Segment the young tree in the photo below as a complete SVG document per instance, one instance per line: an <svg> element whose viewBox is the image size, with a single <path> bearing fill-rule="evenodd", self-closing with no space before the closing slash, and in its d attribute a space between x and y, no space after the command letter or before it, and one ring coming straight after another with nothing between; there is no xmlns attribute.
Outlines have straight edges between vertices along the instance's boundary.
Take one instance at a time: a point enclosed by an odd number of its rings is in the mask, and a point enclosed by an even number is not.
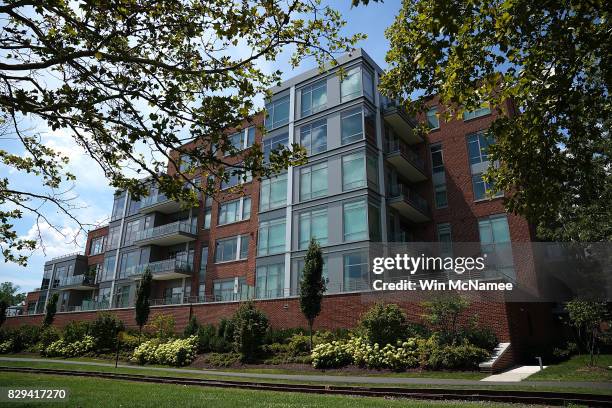
<svg viewBox="0 0 612 408"><path fill-rule="evenodd" d="M4 299L0 299L0 327L2 326L6 319L6 312L9 305L8 304Z"/></svg>
<svg viewBox="0 0 612 408"><path fill-rule="evenodd" d="M309 325L310 347L312 351L312 343L313 335L312 330L315 319L321 312L321 304L324 293L326 289L326 284L322 275L323 267L323 261L321 249L319 245L315 239L311 239L305 259L304 269L300 283L300 309L307 320Z"/></svg>
<svg viewBox="0 0 612 408"><path fill-rule="evenodd" d="M284 50L293 50L290 63L294 68L305 58L314 57L320 65L335 61L335 56L352 48L362 35L344 36L341 32L344 22L337 11L316 1L284 0L229 2L225 0L166 1L148 0L133 2L114 0L100 2L12 1L0 5L3 34L0 38L0 124L4 133L21 144L25 154L0 149L0 162L16 172L40 176L42 189L22 188L9 178L13 171L3 172L0 184L1 249L6 260L25 264L28 256L19 251L35 248L36 240L18 238L12 225L27 212L48 223L59 233L64 232L45 216L42 206L54 207L68 219L83 226L70 210L76 205L68 185L76 178L64 168L70 159L45 143L38 129L47 129L74 140L104 172L113 188L126 190L137 199L148 192L140 179L146 175L170 198L197 205L199 193L184 184L215 194L214 185L196 186L192 183L195 163L204 170L203 181L209 176L227 180L233 174L244 178L249 171L256 177L265 176L304 160L304 151L296 145L273 154L268 164L259 148L244 152L240 164L230 164L218 152L236 153L225 130L237 127L257 114L253 99L266 95L268 89L280 81L281 71L268 72L266 62L275 60ZM168 161L178 170L179 177L170 177L163 174ZM188 140L195 140L199 147L191 151L183 147ZM136 170L131 176L121 171L125 167Z"/></svg>
<svg viewBox="0 0 612 408"><path fill-rule="evenodd" d="M385 33L391 44L387 56L389 70L382 78L382 90L391 97L403 99L413 110L424 112L431 103L445 105L449 110L439 112L442 119L457 116L488 104L497 115L491 127L495 143L488 148L489 163L493 163L486 176L493 190L504 191L507 210L521 214L537 226L540 237L560 241L609 241L612 237L612 178L610 171L612 160L610 81L612 74L612 58L609 47L612 24L609 3L603 0L542 2L491 0L472 2L457 0L403 0L399 14ZM439 101L430 101L434 95L439 95Z"/></svg>
<svg viewBox="0 0 612 408"><path fill-rule="evenodd" d="M55 293L51 295L47 302L45 318L44 318L43 322L43 326L50 326L52 323L54 319L57 309L57 304L59 297L57 293Z"/></svg>
<svg viewBox="0 0 612 408"><path fill-rule="evenodd" d="M25 293L17 293L20 289L19 285L15 285L11 282L4 282L0 284L0 299L6 301L10 307L10 305L16 305L20 303L25 300Z"/></svg>
<svg viewBox="0 0 612 408"><path fill-rule="evenodd" d="M142 328L148 321L150 310L150 299L152 275L151 271L147 268L144 272L138 287L135 308L135 318L136 322L139 327L139 342L142 332Z"/></svg>
<svg viewBox="0 0 612 408"><path fill-rule="evenodd" d="M576 330L580 346L584 345L590 356L590 366L594 366L594 357L595 347L599 337L602 333L601 326L604 320L608 316L606 303L579 299L574 299L566 304L566 309L569 315L569 320Z"/></svg>
<svg viewBox="0 0 612 408"><path fill-rule="evenodd" d="M443 339L454 345L458 339L460 326L459 323L461 314L468 308L469 302L464 298L457 294L445 294L428 301L422 302L422 305L425 310L424 319L433 329L441 335Z"/></svg>

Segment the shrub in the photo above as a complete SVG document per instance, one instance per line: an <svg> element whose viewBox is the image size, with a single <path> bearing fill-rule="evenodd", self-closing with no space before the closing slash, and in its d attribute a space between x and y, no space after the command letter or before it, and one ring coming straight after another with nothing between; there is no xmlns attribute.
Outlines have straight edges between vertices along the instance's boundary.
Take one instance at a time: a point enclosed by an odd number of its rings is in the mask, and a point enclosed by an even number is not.
<svg viewBox="0 0 612 408"><path fill-rule="evenodd" d="M473 324L473 327L467 328L462 330L460 334L460 338L478 347L489 351L493 351L498 344L498 339L494 332L490 329L486 327L479 327Z"/></svg>
<svg viewBox="0 0 612 408"><path fill-rule="evenodd" d="M41 328L37 326L27 325L22 325L15 329L11 332L10 336L13 342L13 352L19 352L28 348L34 345L39 342L40 338Z"/></svg>
<svg viewBox="0 0 612 408"><path fill-rule="evenodd" d="M419 345L420 363L423 368L432 369L473 369L477 368L479 363L485 360L490 356L490 352L465 341L461 344L457 344L453 345L440 343L439 337L433 334L429 339L421 341Z"/></svg>
<svg viewBox="0 0 612 408"><path fill-rule="evenodd" d="M132 351L140 345L140 340L139 336L131 334L125 331L120 331L118 337L120 344L121 350L128 351Z"/></svg>
<svg viewBox="0 0 612 408"><path fill-rule="evenodd" d="M277 329L269 328L266 333L264 340L264 344L286 343L296 334L303 334L307 331L301 328L295 328Z"/></svg>
<svg viewBox="0 0 612 408"><path fill-rule="evenodd" d="M62 337L66 342L71 343L82 340L89 332L90 327L88 322L82 321L73 321L64 326Z"/></svg>
<svg viewBox="0 0 612 408"><path fill-rule="evenodd" d="M421 303L425 310L424 318L438 335L441 340L446 343L453 344L458 340L460 328L460 315L469 307L469 302L459 295L451 294L453 295L442 295L430 301Z"/></svg>
<svg viewBox="0 0 612 408"><path fill-rule="evenodd" d="M313 367L318 368L336 368L345 366L352 363L353 359L346 346L346 342L334 341L330 343L326 343L315 346L311 354Z"/></svg>
<svg viewBox="0 0 612 408"><path fill-rule="evenodd" d="M160 339L154 339L143 343L134 350L132 360L141 363L139 364L150 363L163 364L175 366L184 366L189 364L196 358L197 342L197 336L191 336L185 339L178 339L164 342Z"/></svg>
<svg viewBox="0 0 612 408"><path fill-rule="evenodd" d="M302 334L294 334L289 340L287 351L292 355L295 356L301 355L309 352L310 350L309 337ZM314 338L312 343L317 344Z"/></svg>
<svg viewBox="0 0 612 408"><path fill-rule="evenodd" d="M60 331L55 327L49 326L50 327L45 327L41 330L40 339L39 343L40 343L41 352L46 348L52 343L60 339L61 335Z"/></svg>
<svg viewBox="0 0 612 408"><path fill-rule="evenodd" d="M357 365L375 369L386 368L392 369L397 371L412 367L418 366L418 345L416 339L409 339L403 342L397 342L397 345L388 344L382 347L377 342L373 345L369 344L366 339L357 337L347 341L347 351L353 356L353 363Z"/></svg>
<svg viewBox="0 0 612 408"><path fill-rule="evenodd" d="M205 361L206 363L216 367L228 367L236 365L240 363L241 359L241 355L237 353L211 353L207 355Z"/></svg>
<svg viewBox="0 0 612 408"><path fill-rule="evenodd" d="M117 333L123 329L123 323L115 315L108 312L99 312L96 317L96 318L90 325L90 334L95 340L97 350L109 350L115 348Z"/></svg>
<svg viewBox="0 0 612 408"><path fill-rule="evenodd" d="M400 307L394 304L386 304L378 303L371 308L363 315L359 324L359 328L371 344L379 343L379 345L394 344L399 340L404 339L406 334L407 320L406 315Z"/></svg>
<svg viewBox="0 0 612 408"><path fill-rule="evenodd" d="M94 337L87 335L81 340L69 343L61 339L54 342L41 351L43 355L49 357L71 357L80 356L94 349L95 345Z"/></svg>
<svg viewBox="0 0 612 408"><path fill-rule="evenodd" d="M10 353L13 351L14 345L13 341L11 338L0 343L0 354L5 354Z"/></svg>
<svg viewBox="0 0 612 408"><path fill-rule="evenodd" d="M231 319L221 319L219 323L218 331L217 332L217 336L221 338L228 344L232 344L234 340L234 325Z"/></svg>
<svg viewBox="0 0 612 408"><path fill-rule="evenodd" d="M216 330L214 326L210 324L202 326L200 326L197 331L198 343L198 352L203 353L208 352L212 350L213 339L216 338Z"/></svg>
<svg viewBox="0 0 612 408"><path fill-rule="evenodd" d="M232 323L234 334L234 347L235 351L241 354L243 361L251 361L255 355L259 350L263 342L264 337L269 325L266 315L261 311L256 308L252 302L248 302L240 305L236 311L232 319Z"/></svg>
<svg viewBox="0 0 612 408"><path fill-rule="evenodd" d="M175 321L174 317L169 314L159 314L153 318L151 322L148 326L151 330L156 336L158 338L162 340L166 340L174 335Z"/></svg>
<svg viewBox="0 0 612 408"><path fill-rule="evenodd" d="M196 315L192 315L187 325L184 330L184 334L183 332L184 337L189 337L194 335L198 335L199 327L199 325L195 316Z"/></svg>

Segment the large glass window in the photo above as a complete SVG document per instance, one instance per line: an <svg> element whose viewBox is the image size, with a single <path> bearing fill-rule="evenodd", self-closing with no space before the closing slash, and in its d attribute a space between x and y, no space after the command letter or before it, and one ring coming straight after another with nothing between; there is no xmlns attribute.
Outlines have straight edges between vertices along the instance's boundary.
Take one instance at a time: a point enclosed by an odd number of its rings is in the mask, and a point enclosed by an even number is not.
<svg viewBox="0 0 612 408"><path fill-rule="evenodd" d="M208 247L206 246L207 247L202 247L201 252L200 262L199 283L203 284L204 282L205 284L208 259Z"/></svg>
<svg viewBox="0 0 612 408"><path fill-rule="evenodd" d="M366 204L365 200L355 201L356 202L345 203L343 206L343 221L344 241L364 240L368 238L367 223L368 223L367 219Z"/></svg>
<svg viewBox="0 0 612 408"><path fill-rule="evenodd" d="M362 74L363 72L363 81L364 95L370 99L372 101L374 101L374 82L372 73L367 69L363 69Z"/></svg>
<svg viewBox="0 0 612 408"><path fill-rule="evenodd" d="M266 129L270 130L287 124L289 120L289 96L287 96L266 104L267 115L265 119L265 125Z"/></svg>
<svg viewBox="0 0 612 408"><path fill-rule="evenodd" d="M472 174L472 183L474 195L474 201L482 200L487 198L487 191L491 190L492 191L494 187L492 183L486 182L483 177L483 173ZM497 191L492 197L501 197L504 193L501 191Z"/></svg>
<svg viewBox="0 0 612 408"><path fill-rule="evenodd" d="M309 155L311 155L326 151L327 147L327 123L326 118L303 126L300 129L300 144L305 147Z"/></svg>
<svg viewBox="0 0 612 408"><path fill-rule="evenodd" d="M109 232L107 242L107 246L106 250L109 250L117 248L119 244L120 228L120 226L109 227Z"/></svg>
<svg viewBox="0 0 612 408"><path fill-rule="evenodd" d="M377 191L379 184L378 175L378 158L376 154L369 151L366 156L366 163L368 184Z"/></svg>
<svg viewBox="0 0 612 408"><path fill-rule="evenodd" d="M180 172L186 172L192 170L192 157L186 154L182 154L179 159L179 168Z"/></svg>
<svg viewBox="0 0 612 408"><path fill-rule="evenodd" d="M241 235L228 238L220 239L216 241L215 262L226 262L244 259L248 256L248 249L249 235Z"/></svg>
<svg viewBox="0 0 612 408"><path fill-rule="evenodd" d="M229 143L234 149L239 151L247 148L253 145L255 138L255 127L252 126L235 133L228 136ZM225 155L228 156L231 152L225 152Z"/></svg>
<svg viewBox="0 0 612 408"><path fill-rule="evenodd" d="M256 272L256 286L257 298L271 298L282 297L284 292L284 263L278 263L276 264L258 266Z"/></svg>
<svg viewBox="0 0 612 408"><path fill-rule="evenodd" d="M246 288L246 278L242 277L238 279L238 284L235 289L236 278L217 280L213 281L213 294L216 301L228 301L246 299L248 294L248 290L242 290Z"/></svg>
<svg viewBox="0 0 612 408"><path fill-rule="evenodd" d="M325 162L302 168L300 170L300 201L307 200L327 195L328 183L327 162Z"/></svg>
<svg viewBox="0 0 612 408"><path fill-rule="evenodd" d="M507 217L505 214L501 214L480 219L478 223L482 254L488 254L487 269L486 274L491 274L497 278L500 274L505 278L509 278L511 281L515 279L514 263L513 258L510 235Z"/></svg>
<svg viewBox="0 0 612 408"><path fill-rule="evenodd" d="M368 289L368 258L366 253L361 252L357 252L344 255L343 260L344 272L343 287L343 291L347 292L354 291L364 290Z"/></svg>
<svg viewBox="0 0 612 408"><path fill-rule="evenodd" d="M342 181L343 191L351 190L356 188L365 187L366 183L366 173L365 156L364 152L353 153L342 157Z"/></svg>
<svg viewBox="0 0 612 408"><path fill-rule="evenodd" d="M210 229L211 225L212 211L212 199L211 197L207 197L205 201L204 216L203 229Z"/></svg>
<svg viewBox="0 0 612 408"><path fill-rule="evenodd" d="M490 107L487 105L472 111L464 112L463 114L463 118L464 120L468 120L487 115L491 113Z"/></svg>
<svg viewBox="0 0 612 408"><path fill-rule="evenodd" d="M508 225L507 216L503 215L492 216L479 220L479 228L480 240L483 245L506 243L510 242L510 234Z"/></svg>
<svg viewBox="0 0 612 408"><path fill-rule="evenodd" d="M129 276L133 272L135 268L139 263L140 255L140 251L134 251L130 252L121 254L120 262L119 267L119 275L121 278L125 278Z"/></svg>
<svg viewBox="0 0 612 408"><path fill-rule="evenodd" d="M363 139L363 129L362 108L356 108L341 113L341 144L343 145L347 144Z"/></svg>
<svg viewBox="0 0 612 408"><path fill-rule="evenodd" d="M223 190L231 188L236 186L240 184L250 182L252 179L252 175L250 171L245 172L247 173L238 174L236 170L225 171L228 178L227 181L222 179L220 188Z"/></svg>
<svg viewBox="0 0 612 408"><path fill-rule="evenodd" d="M139 230L140 224L140 219L132 221L131 221L126 224L125 231L124 240L123 238L124 245L131 245L134 241Z"/></svg>
<svg viewBox="0 0 612 408"><path fill-rule="evenodd" d="M302 88L301 93L301 116L303 117L317 112L323 109L327 106L327 80L323 80L316 83Z"/></svg>
<svg viewBox="0 0 612 408"><path fill-rule="evenodd" d="M250 216L250 212L251 200L248 196L240 199L222 203L219 208L219 218L218 225L222 225L236 222L248 219Z"/></svg>
<svg viewBox="0 0 612 408"><path fill-rule="evenodd" d="M105 257L103 266L103 270L101 275L99 278L99 282L111 280L113 279L114 271L116 256L115 254Z"/></svg>
<svg viewBox="0 0 612 408"><path fill-rule="evenodd" d="M491 136L484 132L479 132L472 134L468 135L467 139L468 143L468 148L469 160L471 165L480 163L488 161L488 147L494 142Z"/></svg>
<svg viewBox="0 0 612 408"><path fill-rule="evenodd" d="M448 223L437 224L437 239L439 243L440 247L440 256L452 256L452 244L451 225Z"/></svg>
<svg viewBox="0 0 612 408"><path fill-rule="evenodd" d="M288 146L288 133L285 133L278 135L264 139L262 143L263 152L264 156L264 161L269 163L271 153L280 149Z"/></svg>
<svg viewBox="0 0 612 408"><path fill-rule="evenodd" d="M341 85L341 102L345 102L352 99L362 95L362 83L361 68L355 68L346 72L345 76L342 80Z"/></svg>
<svg viewBox="0 0 612 408"><path fill-rule="evenodd" d="M263 180L262 181L260 187L260 211L263 211L281 207L286 204L287 194L287 172L278 176Z"/></svg>
<svg viewBox="0 0 612 408"><path fill-rule="evenodd" d="M435 202L436 208L443 208L448 205L445 173L443 159L442 148L442 144L438 144L430 146L430 153L431 157L434 188Z"/></svg>
<svg viewBox="0 0 612 408"><path fill-rule="evenodd" d="M94 255L102 253L104 251L104 247L105 237L103 236L92 239L90 246L89 256L90 255Z"/></svg>
<svg viewBox="0 0 612 408"><path fill-rule="evenodd" d="M285 217L266 221L261 221L259 225L258 255L267 255L284 252L285 246Z"/></svg>
<svg viewBox="0 0 612 408"><path fill-rule="evenodd" d="M437 129L439 128L438 107L434 106L430 108L429 109L426 114L427 122L428 127L433 130L433 129Z"/></svg>
<svg viewBox="0 0 612 408"><path fill-rule="evenodd" d="M306 249L308 246L311 239L312 238L316 239L319 244L323 245L327 244L328 234L328 224L327 209L318 209L320 210L307 211L299 214L299 249Z"/></svg>
<svg viewBox="0 0 612 408"><path fill-rule="evenodd" d="M126 194L122 194L118 195L115 195L114 200L111 218L111 221L121 218L123 214L124 206L126 198Z"/></svg>
<svg viewBox="0 0 612 408"><path fill-rule="evenodd" d="M368 204L368 222L370 235L370 239L375 242L380 242L382 239L381 222L380 207L373 204Z"/></svg>

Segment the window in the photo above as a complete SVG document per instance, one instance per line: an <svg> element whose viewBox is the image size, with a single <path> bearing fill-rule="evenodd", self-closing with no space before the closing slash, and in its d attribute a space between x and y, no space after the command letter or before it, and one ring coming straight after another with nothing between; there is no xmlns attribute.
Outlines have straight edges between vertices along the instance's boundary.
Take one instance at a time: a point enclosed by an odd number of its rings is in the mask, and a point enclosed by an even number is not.
<svg viewBox="0 0 612 408"><path fill-rule="evenodd" d="M117 287L117 291L115 296L116 298L116 303L115 307L122 308L128 307L131 285L123 285Z"/></svg>
<svg viewBox="0 0 612 408"><path fill-rule="evenodd" d="M369 70L365 69L363 69L363 86L365 96L369 98L372 101L374 101L374 82L372 74Z"/></svg>
<svg viewBox="0 0 612 408"><path fill-rule="evenodd" d="M300 129L300 144L305 147L309 155L311 155L326 151L327 147L327 123L326 118L303 126Z"/></svg>
<svg viewBox="0 0 612 408"><path fill-rule="evenodd" d="M104 260L102 275L99 278L99 282L111 280L113 279L116 256L114 254L110 256L107 256Z"/></svg>
<svg viewBox="0 0 612 408"><path fill-rule="evenodd" d="M485 276L489 274L499 279L500 273L504 278L515 279L511 241L507 217L505 214L501 214L480 219L478 223L482 254L489 254L487 264L487 269Z"/></svg>
<svg viewBox="0 0 612 408"><path fill-rule="evenodd" d="M300 184L299 189L300 201L308 200L327 195L328 183L327 162L325 162L306 167L300 169Z"/></svg>
<svg viewBox="0 0 612 408"><path fill-rule="evenodd" d="M274 177L268 179L262 180L260 188L260 211L264 211L284 206L286 204L287 194L287 173Z"/></svg>
<svg viewBox="0 0 612 408"><path fill-rule="evenodd" d="M140 220L136 220L129 222L126 224L125 233L124 240L123 238L124 245L131 245L134 241L139 230L140 222Z"/></svg>
<svg viewBox="0 0 612 408"><path fill-rule="evenodd" d="M356 188L365 187L366 183L366 173L365 156L363 152L361 152L348 155L342 157L342 181L343 191L351 190Z"/></svg>
<svg viewBox="0 0 612 408"><path fill-rule="evenodd" d="M302 88L301 93L301 117L313 114L325 108L327 103L327 81L324 80Z"/></svg>
<svg viewBox="0 0 612 408"><path fill-rule="evenodd" d="M128 211L127 215L133 215L137 213L139 211L140 207L140 201L135 200L130 198L129 200Z"/></svg>
<svg viewBox="0 0 612 408"><path fill-rule="evenodd" d="M266 221L261 221L259 225L258 255L267 255L284 252L285 247L285 217Z"/></svg>
<svg viewBox="0 0 612 408"><path fill-rule="evenodd" d="M360 68L355 68L348 71L345 76L342 80L341 85L341 102L345 102L352 99L362 95L361 70Z"/></svg>
<svg viewBox="0 0 612 408"><path fill-rule="evenodd" d="M199 282L201 283L205 283L206 274L208 259L208 247L202 247L201 252L200 263Z"/></svg>
<svg viewBox="0 0 612 408"><path fill-rule="evenodd" d="M472 175L472 181L474 196L474 201L482 200L487 198L487 191L493 190L493 184L487 182L483 179L483 175L481 172L476 174ZM503 192L498 190L493 196L493 198L499 197L503 196Z"/></svg>
<svg viewBox="0 0 612 408"><path fill-rule="evenodd" d="M382 239L381 222L380 207L376 205L370 204L368 206L368 222L370 234L370 239L375 242L380 242Z"/></svg>
<svg viewBox="0 0 612 408"><path fill-rule="evenodd" d="M241 184L250 182L252 179L252 175L250 171L243 173L239 174L237 170L233 170L229 171L225 171L228 178L227 180L222 180L220 188L223 190L231 188Z"/></svg>
<svg viewBox="0 0 612 408"><path fill-rule="evenodd" d="M479 133L469 134L467 138L468 142L468 148L469 160L471 165L489 161L488 160L488 148L493 142L493 138L484 132L477 132Z"/></svg>
<svg viewBox="0 0 612 408"><path fill-rule="evenodd" d="M438 111L437 105L429 109L426 114L428 128L433 130L439 128L439 124Z"/></svg>
<svg viewBox="0 0 612 408"><path fill-rule="evenodd" d="M246 278L232 278L228 279L216 280L213 283L213 295L216 301L229 301L236 300L245 299L248 292L242 290L246 285ZM238 279L238 284L236 288L236 279Z"/></svg>
<svg viewBox="0 0 612 408"><path fill-rule="evenodd" d="M134 251L130 252L121 254L119 268L119 275L121 278L125 278L132 274L136 267L139 263L140 255L140 251Z"/></svg>
<svg viewBox="0 0 612 408"><path fill-rule="evenodd" d="M357 252L357 253L346 254L343 258L344 272L343 287L343 291L348 292L353 291L364 290L368 288L368 258L366 253Z"/></svg>
<svg viewBox="0 0 612 408"><path fill-rule="evenodd" d="M271 153L280 149L288 146L288 133L284 133L279 135L267 138L263 140L262 145L264 156L264 161L269 163Z"/></svg>
<svg viewBox="0 0 612 408"><path fill-rule="evenodd" d="M343 221L344 241L364 240L368 238L367 231L367 221L366 204L364 200L343 204Z"/></svg>
<svg viewBox="0 0 612 408"><path fill-rule="evenodd" d="M215 262L219 263L240 260L244 259L248 257L248 250L249 236L245 234L246 235L235 236L230 238L220 239L216 241Z"/></svg>
<svg viewBox="0 0 612 408"><path fill-rule="evenodd" d="M258 266L256 272L256 290L257 298L271 298L282 297L284 292L284 263L278 263L264 266Z"/></svg>
<svg viewBox="0 0 612 408"><path fill-rule="evenodd" d="M363 139L363 131L362 112L362 108L356 108L341 113L341 144L343 145L347 144Z"/></svg>
<svg viewBox="0 0 612 408"><path fill-rule="evenodd" d="M442 144L437 144L430 147L430 151L432 166L432 178L434 186L434 195L436 208L443 208L448 206L445 172L443 160L442 148Z"/></svg>
<svg viewBox="0 0 612 408"><path fill-rule="evenodd" d="M94 255L102 253L104 251L104 247L105 237L103 236L92 239L90 247L89 255Z"/></svg>
<svg viewBox="0 0 612 408"><path fill-rule="evenodd" d="M317 240L319 244L323 245L327 244L328 234L328 224L327 209L322 209L318 210L303 212L299 214L299 249L306 249L310 243L311 237Z"/></svg>
<svg viewBox="0 0 612 408"><path fill-rule="evenodd" d="M444 257L448 256L452 256L452 245L451 226L449 223L437 224L437 238L439 245L440 256Z"/></svg>
<svg viewBox="0 0 612 408"><path fill-rule="evenodd" d="M479 220L479 231L481 244L486 245L504 243L510 242L510 234L506 215L498 215L489 217Z"/></svg>
<svg viewBox="0 0 612 408"><path fill-rule="evenodd" d="M487 105L488 106L483 106L473 111L465 112L463 114L463 119L464 121L468 120L487 115L491 113L490 107Z"/></svg>
<svg viewBox="0 0 612 408"><path fill-rule="evenodd" d="M220 204L219 211L219 216L218 225L222 225L236 222L248 219L250 216L250 212L251 200L248 196L240 199Z"/></svg>
<svg viewBox="0 0 612 408"><path fill-rule="evenodd" d="M115 195L114 200L111 218L111 221L121 218L123 214L124 206L126 198L126 194L121 194L123 195Z"/></svg>
<svg viewBox="0 0 612 408"><path fill-rule="evenodd" d="M289 120L289 96L286 96L270 103L266 104L267 115L265 119L265 125L266 129L270 130L287 124Z"/></svg>
<svg viewBox="0 0 612 408"><path fill-rule="evenodd" d="M378 190L379 183L378 176L378 158L376 154L368 152L366 156L366 164L367 172L368 184L375 189Z"/></svg>
<svg viewBox="0 0 612 408"><path fill-rule="evenodd" d="M117 248L119 244L120 226L109 227L109 231L107 243L107 248L105 249L109 250Z"/></svg>
<svg viewBox="0 0 612 408"><path fill-rule="evenodd" d="M192 159L189 155L185 154L184 154L180 156L179 163L179 171L182 172L186 172L192 169Z"/></svg>
<svg viewBox="0 0 612 408"><path fill-rule="evenodd" d="M212 199L211 197L207 197L205 201L204 218L203 229L210 229L211 224L212 210Z"/></svg>
<svg viewBox="0 0 612 408"><path fill-rule="evenodd" d="M230 144L235 150L240 151L249 147L252 146L255 140L255 127L252 126L235 133L227 137L230 143ZM225 156L229 156L231 154L228 150L226 153L225 151Z"/></svg>

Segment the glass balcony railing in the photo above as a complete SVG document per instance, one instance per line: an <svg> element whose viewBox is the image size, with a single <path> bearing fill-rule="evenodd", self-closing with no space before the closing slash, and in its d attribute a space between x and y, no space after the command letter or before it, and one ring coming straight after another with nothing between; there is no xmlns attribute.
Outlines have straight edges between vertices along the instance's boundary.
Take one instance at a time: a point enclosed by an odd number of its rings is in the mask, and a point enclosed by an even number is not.
<svg viewBox="0 0 612 408"><path fill-rule="evenodd" d="M193 268L192 264L186 261L175 259L166 260L137 265L133 267L128 268L125 273L125 277L130 277L142 275L148 268L153 276L161 274L175 273L184 274L191 274Z"/></svg>
<svg viewBox="0 0 612 408"><path fill-rule="evenodd" d="M140 208L143 208L165 202L170 200L164 195L162 194L157 194L149 196L148 196L141 199L140 204Z"/></svg>
<svg viewBox="0 0 612 408"><path fill-rule="evenodd" d="M183 221L179 221L168 224L162 225L157 227L151 228L137 232L135 236L135 241L140 241L153 239L175 234L182 234L180 233L190 234L194 235L197 234L197 230L195 222Z"/></svg>
<svg viewBox="0 0 612 408"><path fill-rule="evenodd" d="M59 279L58 287L76 286L95 286L95 276L89 276L84 274L82 275L77 275L65 277Z"/></svg>

